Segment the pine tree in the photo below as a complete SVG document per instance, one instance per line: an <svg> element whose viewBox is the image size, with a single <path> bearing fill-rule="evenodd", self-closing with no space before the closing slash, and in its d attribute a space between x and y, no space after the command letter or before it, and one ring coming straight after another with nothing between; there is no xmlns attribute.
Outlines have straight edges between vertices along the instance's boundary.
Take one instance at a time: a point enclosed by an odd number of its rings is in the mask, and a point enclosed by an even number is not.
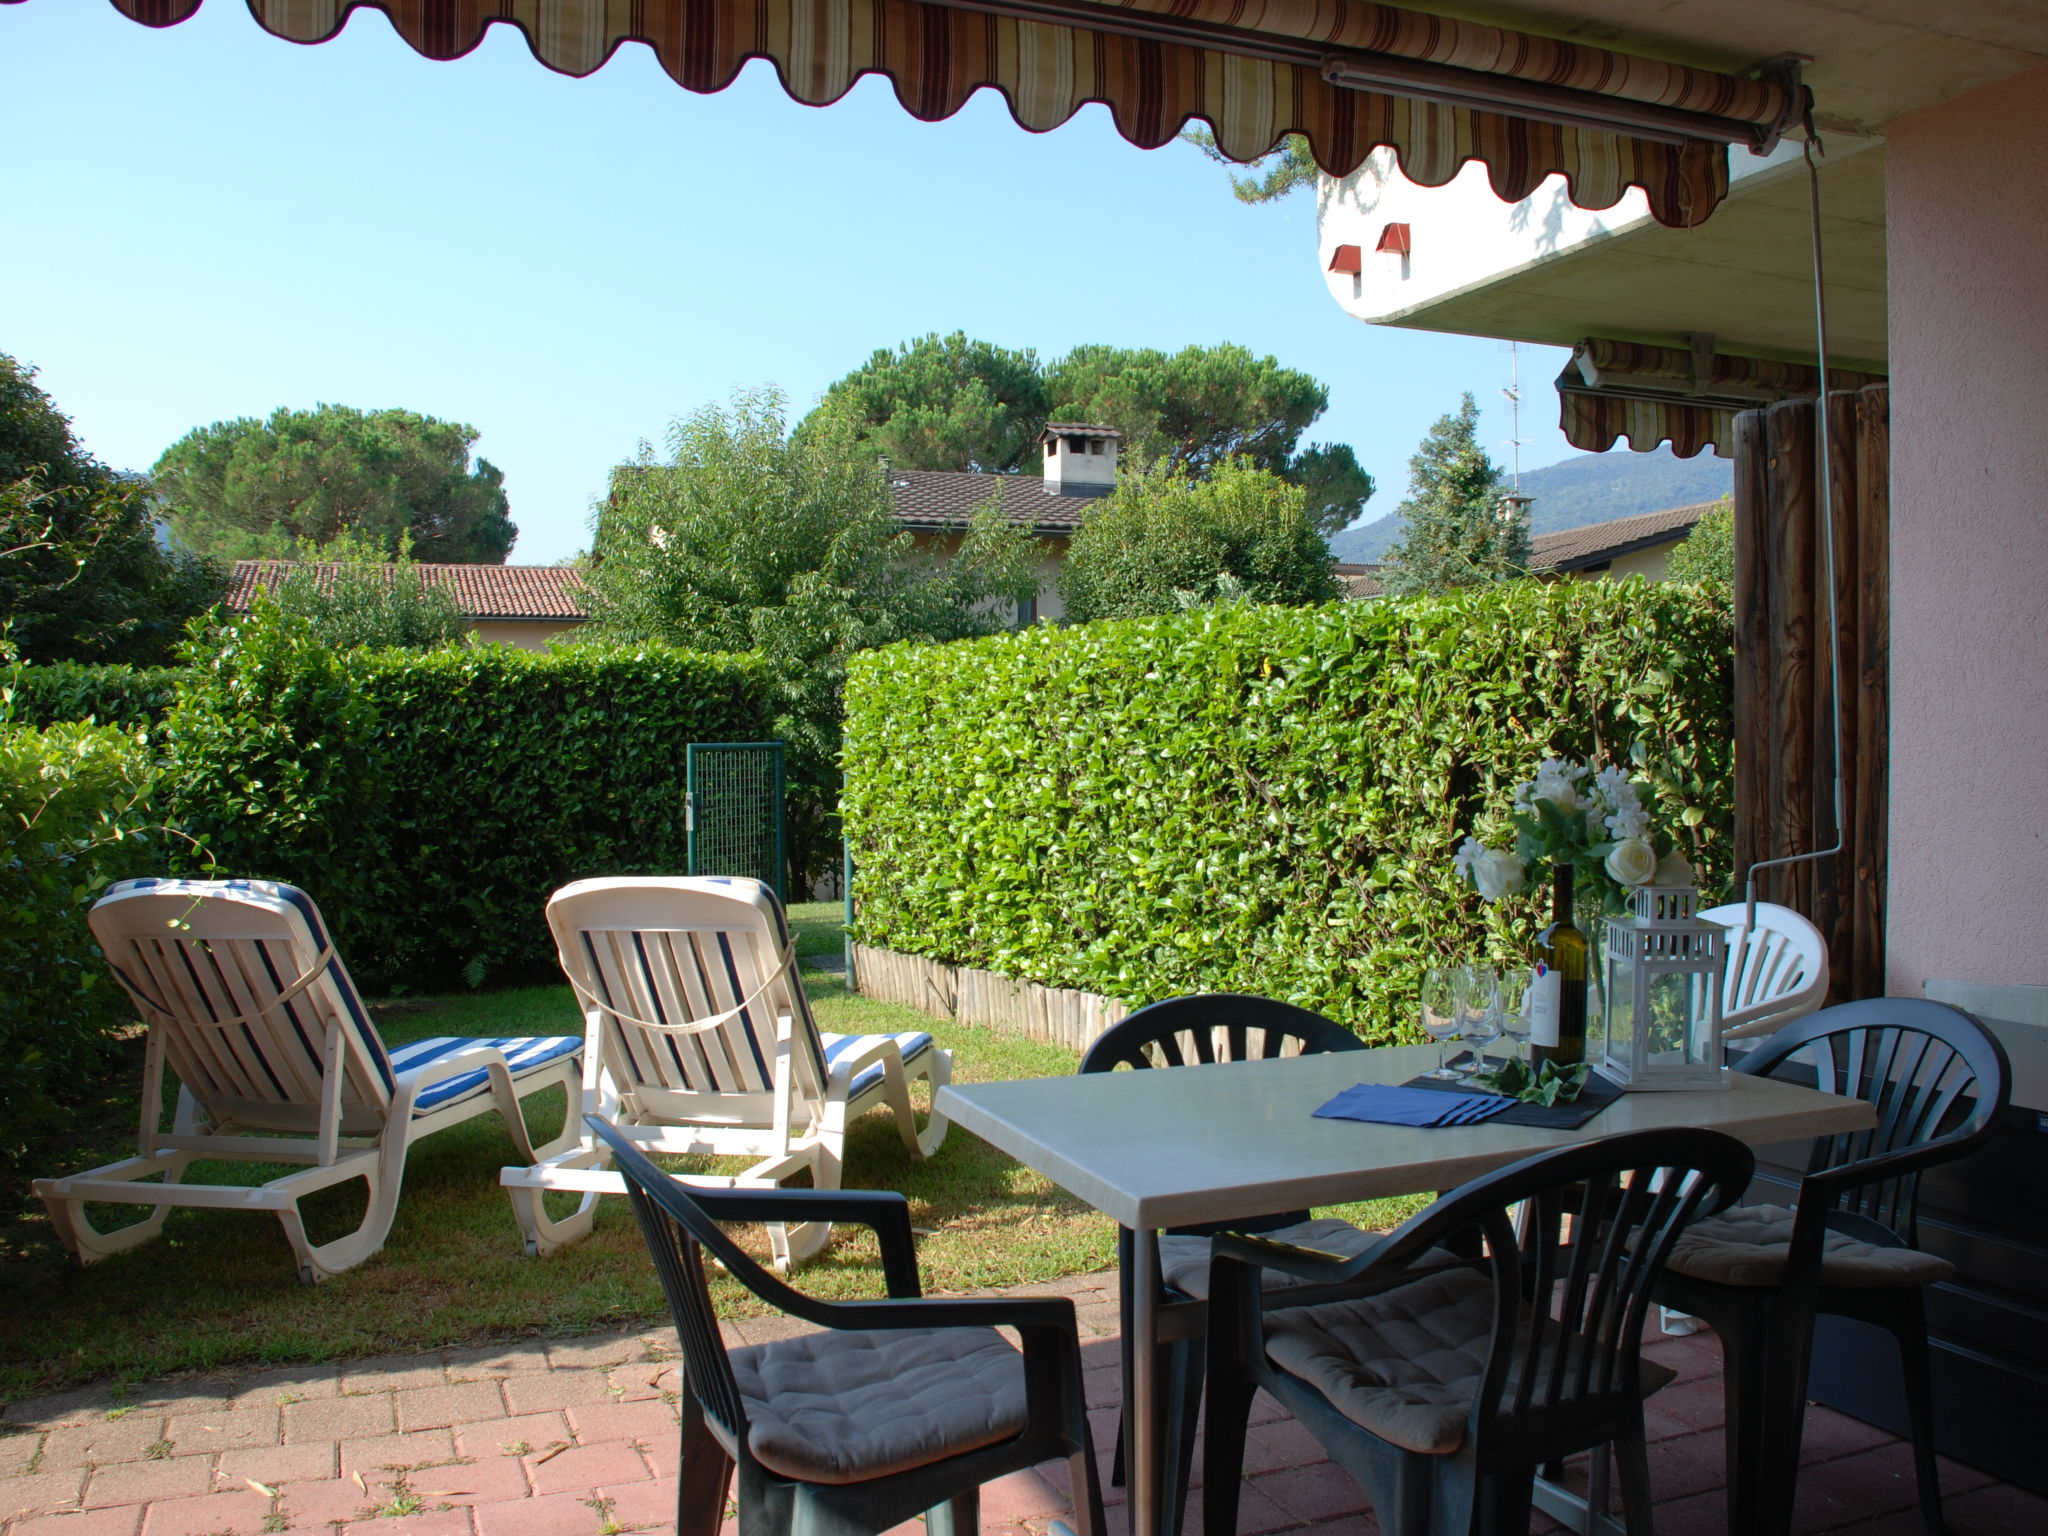
<svg viewBox="0 0 2048 1536"><path fill-rule="evenodd" d="M1431 593L1524 575L1530 556L1530 524L1526 506L1505 499L1500 486L1501 472L1476 441L1478 411L1472 394L1464 394L1459 412L1438 419L1411 460L1410 494L1398 510L1407 524L1402 542L1389 551L1381 582L1390 595Z"/></svg>

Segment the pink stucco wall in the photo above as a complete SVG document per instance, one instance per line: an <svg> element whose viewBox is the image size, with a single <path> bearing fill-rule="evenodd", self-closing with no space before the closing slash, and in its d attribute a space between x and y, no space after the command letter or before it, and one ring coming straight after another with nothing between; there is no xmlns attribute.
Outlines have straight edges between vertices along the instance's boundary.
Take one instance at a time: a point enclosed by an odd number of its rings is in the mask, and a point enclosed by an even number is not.
<svg viewBox="0 0 2048 1536"><path fill-rule="evenodd" d="M1890 364L1892 368L1892 752L1889 875L1889 991L1914 996L1930 976L1993 984L2048 983L2048 66L1893 123L1887 130Z"/></svg>

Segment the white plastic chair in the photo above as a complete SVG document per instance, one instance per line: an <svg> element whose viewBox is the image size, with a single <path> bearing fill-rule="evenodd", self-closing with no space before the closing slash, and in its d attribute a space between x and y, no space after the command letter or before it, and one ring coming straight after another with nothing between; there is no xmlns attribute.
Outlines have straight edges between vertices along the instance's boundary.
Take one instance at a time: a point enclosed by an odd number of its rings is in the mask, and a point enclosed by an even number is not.
<svg viewBox="0 0 2048 1536"><path fill-rule="evenodd" d="M94 936L148 1028L137 1155L78 1175L32 1182L66 1247L84 1265L155 1238L173 1206L275 1213L308 1284L352 1267L381 1249L395 1215L409 1147L422 1137L482 1113L500 1112L523 1158L544 1158L575 1142L581 1125L574 1113L580 1037L433 1038L386 1050L310 896L294 887L267 882L138 879L113 885L89 913ZM306 1235L298 1202L312 1192L358 1177L368 1186L367 1212L357 1230L316 1247ZM307 1166L258 1185L200 1185L181 1182L189 1164L214 1159ZM524 1122L521 1100L557 1084L568 1094L570 1112L562 1136L536 1149ZM145 1220L108 1233L93 1226L84 1209L90 1201L155 1207ZM172 1131L161 1129L161 1094L167 1067L181 1086Z"/></svg>
<svg viewBox="0 0 2048 1536"><path fill-rule="evenodd" d="M1820 1009L1829 990L1830 972L1825 938L1814 924L1788 906L1756 902L1753 928L1748 903L1738 902L1701 911L1699 918L1728 928L1722 1007L1722 1039L1749 1038L1775 1033L1781 1027ZM1699 1331L1701 1320L1668 1308L1660 1308L1660 1321L1666 1335L1685 1336Z"/></svg>
<svg viewBox="0 0 2048 1536"><path fill-rule="evenodd" d="M798 974L791 930L772 888L752 879L672 876L589 879L557 890L546 908L561 963L586 1017L582 1111L615 1123L626 1138L648 1155L745 1156L759 1160L738 1176L683 1175L684 1183L715 1188L770 1188L807 1169L815 1189L839 1188L847 1123L874 1105L887 1103L911 1156L928 1157L943 1142L949 1122L935 1111L919 1134L909 1093L910 1080L923 1077L935 1092L950 1081L951 1057L924 1032L841 1036L818 1031ZM580 1144L530 1168L505 1168L503 1175L532 1254L540 1255L588 1233L599 1195L626 1191L605 1147L586 1131ZM774 1260L782 1268L819 1250L829 1236L829 1224L770 1229ZM575 1212L554 1220L542 1205L546 1191L582 1193Z"/></svg>
<svg viewBox="0 0 2048 1536"><path fill-rule="evenodd" d="M1753 929L1747 904L1739 901L1700 912L1699 918L1728 928L1722 1011L1723 1039L1763 1036L1822 1007L1829 987L1830 973L1826 942L1819 929L1801 914L1783 905L1757 902Z"/></svg>

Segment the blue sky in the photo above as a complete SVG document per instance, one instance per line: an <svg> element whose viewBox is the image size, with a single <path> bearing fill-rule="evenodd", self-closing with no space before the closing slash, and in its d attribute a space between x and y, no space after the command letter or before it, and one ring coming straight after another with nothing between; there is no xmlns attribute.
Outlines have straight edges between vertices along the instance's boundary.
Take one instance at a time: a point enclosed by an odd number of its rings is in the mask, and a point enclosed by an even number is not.
<svg viewBox="0 0 2048 1536"><path fill-rule="evenodd" d="M988 91L945 124L917 123L876 77L822 111L791 102L759 61L726 93L698 97L673 85L637 44L584 81L553 75L503 26L467 59L437 64L414 55L376 12L359 13L334 42L305 48L271 38L232 0L211 0L193 21L158 32L129 22L102 0L30 0L0 6L0 90L12 139L0 178L0 349L34 365L90 450L117 467L141 469L192 426L289 405L401 406L476 426L479 452L505 470L521 561L548 562L580 549L607 471L679 415L745 386L779 384L800 409L879 346L951 329L1052 357L1083 341L1163 348L1234 340L1327 383L1332 405L1311 435L1352 443L1381 486L1366 516L1393 510L1417 441L1467 388L1481 401L1488 450L1505 463L1510 355L1504 342L1365 327L1333 305L1317 270L1313 199L1249 209L1232 201L1221 169L1181 144L1145 153L1120 140L1100 106L1045 136L1023 132ZM1567 457L1549 387L1564 353L1522 348L1524 469Z"/></svg>

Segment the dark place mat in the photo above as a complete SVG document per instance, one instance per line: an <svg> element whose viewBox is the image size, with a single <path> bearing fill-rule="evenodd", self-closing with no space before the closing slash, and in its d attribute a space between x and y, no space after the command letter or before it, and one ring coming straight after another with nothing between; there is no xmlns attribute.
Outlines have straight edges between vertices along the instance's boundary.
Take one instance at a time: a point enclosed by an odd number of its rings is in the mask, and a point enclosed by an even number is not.
<svg viewBox="0 0 2048 1536"><path fill-rule="evenodd" d="M1621 1097L1624 1089L1594 1070L1576 1100L1548 1107L1532 1103L1517 1103L1485 1122L1491 1125L1515 1125L1536 1128L1570 1130L1584 1126ZM1417 1077L1402 1086L1468 1094L1481 1091L1462 1081ZM1453 1065L1469 1059L1469 1053L1453 1059Z"/></svg>

